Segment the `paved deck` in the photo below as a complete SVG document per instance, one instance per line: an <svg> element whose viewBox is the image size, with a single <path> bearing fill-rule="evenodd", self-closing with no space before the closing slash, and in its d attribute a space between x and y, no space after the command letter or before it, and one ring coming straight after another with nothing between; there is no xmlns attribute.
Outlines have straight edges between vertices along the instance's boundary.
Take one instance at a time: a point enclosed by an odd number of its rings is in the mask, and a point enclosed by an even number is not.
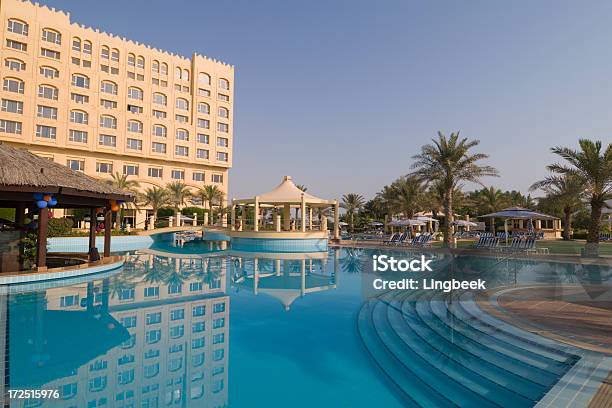
<svg viewBox="0 0 612 408"><path fill-rule="evenodd" d="M590 403L588 407L591 408L595 408L612 407L612 374L611 372L604 381L600 387L597 393L593 398Z"/></svg>

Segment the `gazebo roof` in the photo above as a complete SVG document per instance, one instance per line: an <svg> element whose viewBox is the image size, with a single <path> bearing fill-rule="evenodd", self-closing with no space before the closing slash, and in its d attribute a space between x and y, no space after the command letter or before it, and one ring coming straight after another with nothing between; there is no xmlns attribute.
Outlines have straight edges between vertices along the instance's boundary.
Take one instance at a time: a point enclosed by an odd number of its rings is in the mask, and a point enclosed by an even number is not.
<svg viewBox="0 0 612 408"><path fill-rule="evenodd" d="M14 147L0 141L0 191L4 192L27 193L37 192L52 193L59 193L60 195L121 200L128 201L133 201L134 197L132 193L118 189L104 182L71 169L67 167L36 155L27 150Z"/></svg>
<svg viewBox="0 0 612 408"><path fill-rule="evenodd" d="M270 191L257 196L260 203L273 204L293 204L297 205L301 204L302 196L307 204L333 204L334 200L328 200L317 197L302 191L293 182L291 176L284 176L283 181L277 187ZM249 203L254 202L254 199L241 199L235 201L238 203Z"/></svg>

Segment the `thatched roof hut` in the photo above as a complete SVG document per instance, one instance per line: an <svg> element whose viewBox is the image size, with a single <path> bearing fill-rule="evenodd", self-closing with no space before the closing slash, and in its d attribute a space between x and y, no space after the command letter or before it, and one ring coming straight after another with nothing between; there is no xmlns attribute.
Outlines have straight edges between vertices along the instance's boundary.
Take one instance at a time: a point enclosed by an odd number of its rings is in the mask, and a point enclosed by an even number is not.
<svg viewBox="0 0 612 408"><path fill-rule="evenodd" d="M9 191L16 192L41 192L82 197L133 201L134 197L133 193L115 188L109 184L73 170L67 167L36 155L26 150L13 147L5 143L0 143L0 191L5 192Z"/></svg>

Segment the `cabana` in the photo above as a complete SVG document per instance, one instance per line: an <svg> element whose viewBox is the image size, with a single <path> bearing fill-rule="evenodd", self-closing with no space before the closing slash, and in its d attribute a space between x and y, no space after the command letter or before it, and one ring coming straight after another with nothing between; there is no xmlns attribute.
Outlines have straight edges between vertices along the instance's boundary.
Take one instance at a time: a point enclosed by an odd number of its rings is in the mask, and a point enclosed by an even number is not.
<svg viewBox="0 0 612 408"><path fill-rule="evenodd" d="M499 218L504 219L504 226L505 232L511 231L516 231L522 233L543 233L545 238L561 238L561 220L557 217L545 214L522 207L510 207L497 212L479 216L479 218Z"/></svg>
<svg viewBox="0 0 612 408"><path fill-rule="evenodd" d="M285 176L281 184L269 192L250 198L232 200L230 217L231 221L230 231L236 232L229 235L254 237L259 235L263 238L264 234L252 234L258 232L270 234L269 238L284 236L295 239L300 238L299 233L303 234L321 232L327 237L327 218L323 216L317 228L313 225L313 209L328 209L333 208L334 214L334 238L339 240L339 204L337 200L329 200L316 197L301 190L294 184L290 176ZM270 231L261 231L265 224L261 213L266 210L272 210L274 230ZM291 209L298 209L300 215L293 220L291 220ZM247 212L253 212L252 225L247 226ZM237 209L239 209L241 218L237 219ZM250 232L250 234L240 234L243 232Z"/></svg>
<svg viewBox="0 0 612 408"><path fill-rule="evenodd" d="M39 271L47 268L47 245L48 223L50 212L56 208L74 208L89 209L91 220L95 220L99 211L104 214L104 257L110 256L112 217L113 209L118 210L118 201L130 202L134 200L133 194L113 187L105 182L100 181L47 159L37 156L26 150L13 147L0 142L0 208L15 208L15 221L9 224L16 230L12 233L0 231L0 243L7 248L13 248L8 251L2 250L2 257L9 255L13 256L19 254L14 245L15 241L19 242L24 231L31 229L37 231L37 243L36 267ZM89 240L90 258L94 252L97 222L90 222ZM26 216L32 221L36 215L37 221L25 225ZM1 264L0 271L4 271Z"/></svg>

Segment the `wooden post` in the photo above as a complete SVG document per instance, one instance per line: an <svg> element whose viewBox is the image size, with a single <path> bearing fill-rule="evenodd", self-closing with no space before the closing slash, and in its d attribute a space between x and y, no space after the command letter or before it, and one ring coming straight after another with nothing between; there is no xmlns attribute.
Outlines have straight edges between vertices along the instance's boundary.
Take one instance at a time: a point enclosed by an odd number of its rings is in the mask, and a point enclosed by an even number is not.
<svg viewBox="0 0 612 408"><path fill-rule="evenodd" d="M39 210L38 224L37 253L37 269L46 268L47 241L48 223L48 208L43 208Z"/></svg>
<svg viewBox="0 0 612 408"><path fill-rule="evenodd" d="M97 213L96 208L90 208L90 221L89 236L88 251L90 260L88 261L92 262L92 249L96 249L96 233L97 217Z"/></svg>
<svg viewBox="0 0 612 408"><path fill-rule="evenodd" d="M24 226L25 212L25 204L23 203L18 203L16 207L15 218L15 223L18 227L22 227Z"/></svg>
<svg viewBox="0 0 612 408"><path fill-rule="evenodd" d="M105 219L104 240L104 248L103 257L110 257L111 245L112 221L112 211L109 204L106 206L104 215Z"/></svg>

